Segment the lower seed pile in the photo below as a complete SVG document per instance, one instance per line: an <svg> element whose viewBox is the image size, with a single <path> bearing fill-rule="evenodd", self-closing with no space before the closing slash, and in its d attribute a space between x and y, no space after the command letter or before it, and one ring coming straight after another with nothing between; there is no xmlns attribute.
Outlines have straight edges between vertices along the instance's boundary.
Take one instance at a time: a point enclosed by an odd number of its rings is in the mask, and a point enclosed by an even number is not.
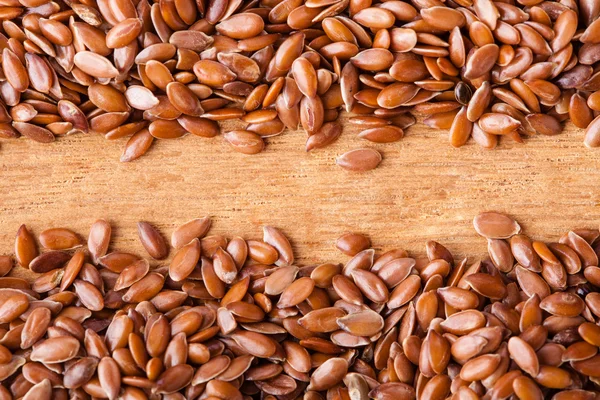
<svg viewBox="0 0 600 400"><path fill-rule="evenodd" d="M358 137L375 143L398 142L417 116L424 116L424 123L436 129L449 129L451 145L460 147L471 137L484 148L493 148L502 136L521 143L525 135L558 135L569 117L575 126L587 129L584 141L588 147L600 147L600 17L599 0L411 0L258 0L99 0L95 1L5 0L0 7L2 66L0 81L0 137L11 138L21 135L40 142L52 142L57 135L86 132L102 133L109 140L129 137L120 161L132 161L146 153L155 139L176 139L189 133L210 138L221 133L217 121L240 120L245 124L222 135L235 150L249 155L263 151L265 138L302 126L307 133L306 151L324 147L338 139L343 128L336 121L341 109L350 113L349 124L363 128ZM336 162L345 169L362 171L377 167L382 155L373 149L359 149L340 156Z"/></svg>
<svg viewBox="0 0 600 400"><path fill-rule="evenodd" d="M369 239L360 234L348 233L336 240L337 249L352 257L343 264L333 263L295 267L292 246L281 230L265 225L262 241L208 234L211 220L204 218L190 221L173 231L170 247L156 227L144 222L138 223L139 239L151 259L164 259L173 251L169 266L151 267L149 261L136 255L110 249L111 226L101 219L91 226L86 250L78 234L60 227L41 232L36 240L24 225L19 229L15 243L15 262L39 275L32 282L7 276L13 268L13 257L0 256L0 399L51 399L246 399L425 400L516 399L593 400L600 396L600 325L600 271L598 264L600 233L597 229L572 230L553 243L534 241L522 233L519 224L505 215L489 212L474 218L474 229L488 241L489 259L475 262L454 259L449 250L433 240L426 243L427 258L413 259L401 248L376 255Z"/></svg>

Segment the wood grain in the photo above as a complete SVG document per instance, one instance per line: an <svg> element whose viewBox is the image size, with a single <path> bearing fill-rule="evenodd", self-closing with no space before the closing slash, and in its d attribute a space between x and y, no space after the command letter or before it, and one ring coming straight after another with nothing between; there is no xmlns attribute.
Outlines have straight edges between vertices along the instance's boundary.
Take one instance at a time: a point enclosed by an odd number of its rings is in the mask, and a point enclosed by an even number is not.
<svg viewBox="0 0 600 400"><path fill-rule="evenodd" d="M55 144L43 145L24 139L0 142L0 192L0 254L12 254L15 233L21 223L26 223L36 235L48 227L69 227L87 238L89 226L96 218L105 218L113 224L114 236L111 248L146 254L137 239L136 221L143 220L153 223L168 237L176 226L192 218L209 215L213 218L212 233L262 238L261 224L270 224L280 228L291 238L299 265L328 261L344 261L348 258L333 248L335 239L347 230L369 234L376 249L404 248L416 256L423 255L425 240L432 238L444 244L457 256L479 257L486 254L486 242L473 231L471 220L479 211L494 210L508 213L516 218L530 235L538 239L555 240L564 232L575 227L598 227L600 192L598 188L599 153L582 146L583 131L569 126L561 136L528 138L524 145L503 141L495 151L483 150L472 142L460 149L450 148L445 131L435 131L420 124L408 129L406 137L398 143L376 145L357 138L357 130L346 127L340 140L328 148L307 154L304 150L305 133L289 132L267 140L266 152L250 157L232 151L221 137L210 139L189 136L178 140L156 141L147 156L128 165L118 162L125 140L110 142L97 135L81 135L58 139ZM349 173L335 165L335 156L358 147L377 148L385 157L379 168L367 173Z"/></svg>

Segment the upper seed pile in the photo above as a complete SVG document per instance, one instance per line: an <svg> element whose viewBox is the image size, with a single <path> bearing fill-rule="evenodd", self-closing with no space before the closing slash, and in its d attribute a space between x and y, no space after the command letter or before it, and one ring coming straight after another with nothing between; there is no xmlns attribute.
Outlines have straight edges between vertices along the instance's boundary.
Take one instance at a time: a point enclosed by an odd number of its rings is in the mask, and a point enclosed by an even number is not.
<svg viewBox="0 0 600 400"><path fill-rule="evenodd" d="M600 110L600 3L596 0L563 0L559 2L539 0L425 0L373 2L369 0L156 0L101 0L93 1L5 0L0 8L3 32L0 38L3 74L0 80L0 137L26 136L39 142L50 142L58 135L80 132L100 132L110 140L129 136L121 161L131 161L146 153L155 138L172 139L189 133L212 138L221 131L216 121L239 119L246 124L223 135L235 150L252 155L264 149L264 138L301 125L308 134L306 150L324 147L336 140L343 129L335 122L341 109L353 114L348 122L364 129L358 136L377 143L398 141L419 114L430 127L450 130L450 144L461 147L471 136L483 147L494 148L500 135L516 141L533 134L554 135L562 131L561 123L569 117L577 127L586 128L585 145L592 147L600 146L600 118L593 119ZM376 168L382 156L374 150L362 149L340 156L338 164L353 171Z"/></svg>
<svg viewBox="0 0 600 400"><path fill-rule="evenodd" d="M489 259L479 262L456 260L448 249L433 240L426 243L427 258L415 259L399 248L377 255L368 238L359 234L345 234L338 239L335 247L352 258L345 262L296 267L291 244L280 230L266 225L262 241L208 234L211 220L204 218L190 221L173 231L170 247L158 230L148 223L138 223L139 240L152 259L166 259L172 246L174 254L168 265L151 266L149 260L110 248L111 228L103 219L92 224L85 250L80 236L65 228L46 229L36 238L22 225L15 240L15 260L39 275L32 282L8 276L14 265L11 256L0 257L0 315L0 399L175 399L240 400L249 398L323 400L441 400L512 399L595 400L600 394L600 271L598 264L600 233L596 228L570 231L553 244L530 240L513 219L498 213L482 213L474 219L475 230L488 240Z"/></svg>

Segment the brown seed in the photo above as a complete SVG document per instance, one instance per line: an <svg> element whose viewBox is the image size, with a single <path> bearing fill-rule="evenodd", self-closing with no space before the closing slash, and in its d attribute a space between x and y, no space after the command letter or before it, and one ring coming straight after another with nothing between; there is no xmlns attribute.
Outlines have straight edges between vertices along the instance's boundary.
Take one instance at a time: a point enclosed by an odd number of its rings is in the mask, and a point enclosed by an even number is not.
<svg viewBox="0 0 600 400"><path fill-rule="evenodd" d="M338 139L342 132L342 127L340 124L333 122L328 122L323 124L321 128L309 136L306 142L306 152L316 149L325 147L332 143Z"/></svg>
<svg viewBox="0 0 600 400"><path fill-rule="evenodd" d="M33 237L25 225L21 225L17 233L15 241L15 254L17 262L24 268L29 268L31 261L37 257L38 253L37 246Z"/></svg>
<svg viewBox="0 0 600 400"><path fill-rule="evenodd" d="M323 103L320 97L316 96L311 98L307 97L303 97L300 103L300 121L304 129L308 132L316 132L321 128L324 122L324 110Z"/></svg>
<svg viewBox="0 0 600 400"><path fill-rule="evenodd" d="M281 266L285 266L293 264L294 260L293 250L289 241L285 235L278 229L274 227L270 226L263 226L263 241L268 244L272 245L279 253L279 259L275 263L276 265Z"/></svg>
<svg viewBox="0 0 600 400"><path fill-rule="evenodd" d="M184 114L196 117L202 115L204 111L197 96L193 92L193 91L183 84L179 82L171 82L166 85L166 92L170 102L179 111Z"/></svg>
<svg viewBox="0 0 600 400"><path fill-rule="evenodd" d="M584 143L587 147L592 148L600 146L600 118L596 117L588 126L585 133Z"/></svg>
<svg viewBox="0 0 600 400"><path fill-rule="evenodd" d="M9 256L0 256L0 277L2 277L8 274L11 270L13 266L13 261L11 257Z"/></svg>
<svg viewBox="0 0 600 400"><path fill-rule="evenodd" d="M389 28L394 25L395 18L393 14L389 11L385 9L372 7L369 7L361 10L353 16L353 19L361 25L366 26L370 28L381 29L385 29Z"/></svg>
<svg viewBox="0 0 600 400"><path fill-rule="evenodd" d="M467 119L467 111L466 107L462 107L460 111L456 115L454 119L450 128L449 136L450 142L453 147L460 147L465 144L471 135L473 127L473 123Z"/></svg>
<svg viewBox="0 0 600 400"><path fill-rule="evenodd" d="M64 384L66 388L75 389L80 387L92 378L96 370L99 361L93 357L83 357L71 364L64 372Z"/></svg>
<svg viewBox="0 0 600 400"><path fill-rule="evenodd" d="M400 396L399 398L406 399L411 399L416 398L415 389L407 384L398 382L387 382L376 387L369 392L368 396L374 399L381 400L387 399L391 397Z"/></svg>
<svg viewBox="0 0 600 400"><path fill-rule="evenodd" d="M519 367L532 376L537 376L540 367L538 358L533 349L529 344L520 338L516 337L512 337L508 343L508 350L514 362L516 362Z"/></svg>
<svg viewBox="0 0 600 400"><path fill-rule="evenodd" d="M224 138L235 150L241 153L246 154L256 154L261 152L264 148L264 142L262 138L257 134L249 131L241 130L236 130L225 133Z"/></svg>
<svg viewBox="0 0 600 400"><path fill-rule="evenodd" d="M264 288L264 293L270 295L279 295L292 284L295 279L298 272L298 268L294 266L284 266L279 268L278 268L269 275L265 281Z"/></svg>
<svg viewBox="0 0 600 400"><path fill-rule="evenodd" d="M374 48L361 51L355 56L351 58L351 62L360 69L368 71L379 71L387 69L391 66L394 60L392 54L389 50L381 48Z"/></svg>
<svg viewBox="0 0 600 400"><path fill-rule="evenodd" d="M236 39L247 39L258 35L264 29L264 23L262 19L255 14L249 13L240 13L221 22L216 26L217 31L223 35Z"/></svg>
<svg viewBox="0 0 600 400"><path fill-rule="evenodd" d="M505 114L495 113L488 113L481 116L478 123L480 128L486 132L496 135L506 135L520 127L521 123L517 120Z"/></svg>
<svg viewBox="0 0 600 400"><path fill-rule="evenodd" d="M203 137L213 137L219 135L219 127L217 123L208 119L204 118L195 117L183 115L177 119L178 123L187 131L195 135Z"/></svg>
<svg viewBox="0 0 600 400"><path fill-rule="evenodd" d="M104 307L104 300L102 294L95 286L90 283L86 281L80 280L75 280L73 283L74 289L80 300L85 306L87 308L93 311L101 311Z"/></svg>
<svg viewBox="0 0 600 400"><path fill-rule="evenodd" d="M193 375L193 368L189 365L177 365L168 369L160 375L156 382L156 392L165 394L174 393L180 390L186 386L191 382Z"/></svg>
<svg viewBox="0 0 600 400"><path fill-rule="evenodd" d="M348 332L357 336L372 336L379 332L383 327L384 322L382 317L374 311L369 310L367 311L363 311L345 316L337 320L339 327Z"/></svg>
<svg viewBox="0 0 600 400"><path fill-rule="evenodd" d="M284 308L294 306L299 304L308 298L313 291L315 284L313 280L308 277L304 277L295 281L284 289L277 304L277 308Z"/></svg>
<svg viewBox="0 0 600 400"><path fill-rule="evenodd" d="M419 91L419 87L410 83L395 83L388 86L379 93L377 97L377 103L379 107L390 109L400 106L412 99L417 93Z"/></svg>
<svg viewBox="0 0 600 400"><path fill-rule="evenodd" d="M291 71L294 75L295 81L300 92L304 95L311 98L317 95L317 77L316 72L312 64L306 58L302 57L297 59L293 62Z"/></svg>
<svg viewBox="0 0 600 400"><path fill-rule="evenodd" d="M336 247L345 254L352 256L356 255L361 251L366 249L370 247L370 240L365 236L360 234L354 233L348 233L338 238L336 242Z"/></svg>
<svg viewBox="0 0 600 400"><path fill-rule="evenodd" d="M98 376L100 385L107 395L109 399L115 399L119 396L120 388L121 373L117 363L112 357L103 357L98 364Z"/></svg>
<svg viewBox="0 0 600 400"><path fill-rule="evenodd" d="M193 378L192 383L194 385L201 384L206 382L216 377L225 371L229 366L232 360L227 356L222 355L213 358L209 361L201 366L196 372Z"/></svg>
<svg viewBox="0 0 600 400"><path fill-rule="evenodd" d="M329 359L319 366L313 373L310 380L310 383L307 389L312 390L319 391L328 389L334 386L341 381L348 371L348 362L342 358L334 358Z"/></svg>
<svg viewBox="0 0 600 400"><path fill-rule="evenodd" d="M52 385L49 379L45 379L30 388L25 396L23 396L23 399L28 400L40 399L49 400L52 398Z"/></svg>
<svg viewBox="0 0 600 400"><path fill-rule="evenodd" d="M14 52L7 48L4 48L2 55L2 60L3 70L7 80L14 89L19 92L24 92L27 88L29 84L29 80L26 68L25 67Z"/></svg>
<svg viewBox="0 0 600 400"><path fill-rule="evenodd" d="M182 281L190 275L196 266L201 254L201 250L200 241L196 238L179 249L173 258L169 267L169 276L175 281Z"/></svg>
<svg viewBox="0 0 600 400"><path fill-rule="evenodd" d="M405 135L402 129L396 126L385 126L383 127L378 127L365 130L359 133L358 137L377 143L389 143L397 141L401 139Z"/></svg>
<svg viewBox="0 0 600 400"><path fill-rule="evenodd" d="M120 159L121 162L129 162L135 160L145 154L149 149L152 144L154 137L150 133L148 129L144 128L134 134L128 141L123 152Z"/></svg>
<svg viewBox="0 0 600 400"><path fill-rule="evenodd" d="M109 223L104 220L100 219L93 223L89 234L87 245L93 260L95 263L102 256L106 255L110 241L111 235L111 227Z"/></svg>
<svg viewBox="0 0 600 400"><path fill-rule="evenodd" d="M379 165L382 160L382 155L377 151L372 149L368 149L358 149L350 151L340 156L336 159L336 163L343 168L352 171L362 172L374 169Z"/></svg>
<svg viewBox="0 0 600 400"><path fill-rule="evenodd" d="M467 60L464 76L468 79L473 79L478 78L490 71L498 59L499 53L499 47L495 44L487 44L475 50Z"/></svg>
<svg viewBox="0 0 600 400"><path fill-rule="evenodd" d="M491 89L490 84L486 81L474 92L468 104L467 109L467 118L472 122L476 122L484 113L491 100L491 96L492 92Z"/></svg>
<svg viewBox="0 0 600 400"><path fill-rule="evenodd" d="M531 240L527 236L520 234L522 235L516 235L511 238L510 241L511 250L517 262L526 268L531 270L535 272L540 272L541 270L540 262L539 258L533 248Z"/></svg>
<svg viewBox="0 0 600 400"><path fill-rule="evenodd" d="M47 129L30 123L22 122L13 122L12 124L13 128L17 130L20 134L40 143L49 143L54 141L55 137L53 133Z"/></svg>
<svg viewBox="0 0 600 400"><path fill-rule="evenodd" d="M215 61L207 60L200 60L194 64L193 70L198 79L199 82L215 88L222 88L224 84L236 80L237 75L226 66Z"/></svg>
<svg viewBox="0 0 600 400"><path fill-rule="evenodd" d="M168 254L169 251L164 239L157 229L148 223L146 222L138 222L138 233L140 241L150 256L158 260L165 258Z"/></svg>
<svg viewBox="0 0 600 400"><path fill-rule="evenodd" d="M67 361L75 357L80 348L80 344L78 340L72 337L60 337L54 338L46 339L33 349L30 357L32 361L37 361L45 363L54 363Z"/></svg>
<svg viewBox="0 0 600 400"><path fill-rule="evenodd" d="M51 313L49 309L44 307L34 309L29 315L21 334L21 343L20 345L22 349L28 349L44 336L51 321ZM4 362L10 361L8 360Z"/></svg>
<svg viewBox="0 0 600 400"><path fill-rule="evenodd" d="M578 93L575 93L571 98L569 106L569 116L574 125L579 128L586 129L593 120L593 115L592 111L589 107L585 98Z"/></svg>
<svg viewBox="0 0 600 400"><path fill-rule="evenodd" d="M460 82L456 85L455 90L455 97L458 102L463 105L468 105L472 97L472 92L469 86L463 82Z"/></svg>
<svg viewBox="0 0 600 400"><path fill-rule="evenodd" d="M386 303L389 297L389 292L385 283L376 275L371 272L357 268L350 272L355 283L367 298L377 303Z"/></svg>
<svg viewBox="0 0 600 400"><path fill-rule="evenodd" d="M390 295L390 298L387 304L389 308L393 309L398 308L404 305L410 301L414 298L421 287L421 281L419 277L414 275L410 275L405 279L394 289Z"/></svg>
<svg viewBox="0 0 600 400"><path fill-rule="evenodd" d="M249 353L260 358L267 358L272 356L276 352L276 347L273 340L264 335L259 333L247 331L238 331L230 335L235 341L235 342Z"/></svg>
<svg viewBox="0 0 600 400"><path fill-rule="evenodd" d="M44 247L51 250L64 250L73 248L78 246L81 244L78 236L73 232L67 229L61 228L55 228L53 229L49 229L42 232L39 237L40 244Z"/></svg>
<svg viewBox="0 0 600 400"><path fill-rule="evenodd" d="M87 74L97 78L114 78L118 76L118 71L108 59L95 53L88 51L77 52L74 58L74 62L77 67Z"/></svg>
<svg viewBox="0 0 600 400"><path fill-rule="evenodd" d="M483 355L470 360L463 366L460 372L460 378L466 381L475 381L484 379L494 372L500 363L501 359L501 356L497 354L490 354L486 355Z"/></svg>
<svg viewBox="0 0 600 400"><path fill-rule="evenodd" d="M169 37L169 43L173 45L179 49L186 49L191 50L195 52L202 52L211 45L215 41L212 37L205 34L204 32L192 30L181 30L174 32Z"/></svg>
<svg viewBox="0 0 600 400"><path fill-rule="evenodd" d="M136 18L128 18L121 21L107 32L106 39L106 46L113 49L117 48L124 47L133 41L138 36L142 29L142 21Z"/></svg>
<svg viewBox="0 0 600 400"><path fill-rule="evenodd" d="M238 273L237 268L233 259L230 254L225 251L220 247L218 247L213 256L213 262L214 270L219 279L225 283L230 284L233 282Z"/></svg>
<svg viewBox="0 0 600 400"><path fill-rule="evenodd" d="M506 239L520 232L521 229L518 223L506 215L494 212L484 212L475 217L473 221L474 227L478 234L489 239Z"/></svg>
<svg viewBox="0 0 600 400"><path fill-rule="evenodd" d="M145 260L138 260L124 268L121 272L116 280L114 285L113 290L118 291L129 287L140 280L148 273L149 269L149 263Z"/></svg>
<svg viewBox="0 0 600 400"><path fill-rule="evenodd" d="M160 292L164 284L164 276L156 272L150 272L143 278L131 286L123 295L122 300L126 302L139 302L150 299Z"/></svg>
<svg viewBox="0 0 600 400"><path fill-rule="evenodd" d="M450 31L456 27L460 28L466 24L466 20L463 14L456 10L447 7L437 6L426 8L427 9L422 9L420 14L425 22L426 22L435 29L439 29L445 31Z"/></svg>
<svg viewBox="0 0 600 400"><path fill-rule="evenodd" d="M298 323L305 328L312 332L332 332L340 329L337 323L337 319L347 315L344 311L338 308L332 307L327 307L320 309L311 311L303 317L298 320Z"/></svg>
<svg viewBox="0 0 600 400"><path fill-rule="evenodd" d="M543 299L540 304L540 308L550 313L550 314L568 317L574 317L582 313L585 306L583 300L574 294L563 292L557 292Z"/></svg>
<svg viewBox="0 0 600 400"><path fill-rule="evenodd" d="M204 217L189 221L175 229L171 236L171 244L174 248L179 249L196 238L200 239L205 236L209 229L211 224L211 221L209 217Z"/></svg>
<svg viewBox="0 0 600 400"><path fill-rule="evenodd" d="M538 275L533 272L526 269L518 265L515 269L518 282L528 296L532 296L533 294L537 294L541 300L542 299L550 295L550 289L546 282Z"/></svg>

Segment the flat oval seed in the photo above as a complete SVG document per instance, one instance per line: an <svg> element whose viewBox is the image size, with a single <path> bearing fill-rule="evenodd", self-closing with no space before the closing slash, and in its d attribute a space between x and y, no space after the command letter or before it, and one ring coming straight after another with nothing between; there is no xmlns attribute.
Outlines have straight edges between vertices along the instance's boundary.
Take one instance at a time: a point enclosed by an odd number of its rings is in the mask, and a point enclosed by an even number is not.
<svg viewBox="0 0 600 400"><path fill-rule="evenodd" d="M382 160L382 156L378 151L371 149L357 149L348 152L340 156L336 159L336 163L343 168L350 171L362 172L374 169L379 165Z"/></svg>

